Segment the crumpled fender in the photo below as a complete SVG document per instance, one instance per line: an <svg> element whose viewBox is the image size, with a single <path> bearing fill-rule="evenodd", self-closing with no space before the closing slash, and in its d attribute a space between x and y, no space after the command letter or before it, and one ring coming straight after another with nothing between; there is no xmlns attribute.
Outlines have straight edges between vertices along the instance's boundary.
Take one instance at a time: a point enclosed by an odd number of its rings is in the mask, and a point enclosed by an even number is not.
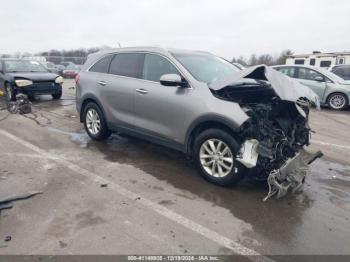
<svg viewBox="0 0 350 262"><path fill-rule="evenodd" d="M272 68L265 65L259 65L250 67L241 71L240 72L222 80L216 81L208 85L211 90L219 90L225 87L230 86L244 82L244 79L252 79L259 80L268 81L274 90L276 94L280 99L293 102L297 102L301 98L306 98L311 102L318 108L320 108L320 100L317 94L308 87L299 83L298 81L283 74Z"/></svg>

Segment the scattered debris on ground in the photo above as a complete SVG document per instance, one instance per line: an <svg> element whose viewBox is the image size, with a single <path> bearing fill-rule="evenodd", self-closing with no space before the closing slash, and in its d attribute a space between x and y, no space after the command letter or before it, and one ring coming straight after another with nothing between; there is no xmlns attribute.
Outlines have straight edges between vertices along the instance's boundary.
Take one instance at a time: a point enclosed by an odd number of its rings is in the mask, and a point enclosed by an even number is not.
<svg viewBox="0 0 350 262"><path fill-rule="evenodd" d="M9 235L5 237L4 241L7 242L11 241L12 239L13 238Z"/></svg>
<svg viewBox="0 0 350 262"><path fill-rule="evenodd" d="M27 95L23 94L17 94L16 97L16 101L12 101L8 102L8 107L7 107L9 112L14 114L18 113L22 114L26 114L31 113L31 103L29 100Z"/></svg>
<svg viewBox="0 0 350 262"><path fill-rule="evenodd" d="M13 207L13 203L12 202L21 200L25 200L30 198L36 195L44 193L40 191L33 191L35 192L30 192L27 194L17 196L6 198L2 200L0 200L0 210L4 209L8 209Z"/></svg>

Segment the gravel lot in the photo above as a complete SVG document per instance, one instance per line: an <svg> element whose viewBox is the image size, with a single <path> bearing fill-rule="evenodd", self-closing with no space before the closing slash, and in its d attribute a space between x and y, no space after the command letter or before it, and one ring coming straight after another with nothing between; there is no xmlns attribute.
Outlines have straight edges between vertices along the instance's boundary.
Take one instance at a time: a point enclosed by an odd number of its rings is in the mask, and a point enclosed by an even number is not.
<svg viewBox="0 0 350 262"><path fill-rule="evenodd" d="M0 198L35 191L44 191L41 195L15 203L12 209L2 211L0 217L0 254L7 254L178 254L204 254L223 255L239 253L244 255L327 254L350 254L350 112L334 112L327 109L311 112L311 126L316 132L312 137L312 147L321 149L326 156L313 164L302 193L262 202L267 190L265 185L246 180L234 188L220 188L204 181L182 154L140 140L115 136L104 142L92 142L84 131L75 110L74 81L66 80L64 87L64 95L60 101L52 101L50 96L40 96L33 103L33 113L26 115L10 115L4 110L0 111ZM12 236L11 242L4 242L5 236ZM0 107L4 105L4 98L0 98Z"/></svg>

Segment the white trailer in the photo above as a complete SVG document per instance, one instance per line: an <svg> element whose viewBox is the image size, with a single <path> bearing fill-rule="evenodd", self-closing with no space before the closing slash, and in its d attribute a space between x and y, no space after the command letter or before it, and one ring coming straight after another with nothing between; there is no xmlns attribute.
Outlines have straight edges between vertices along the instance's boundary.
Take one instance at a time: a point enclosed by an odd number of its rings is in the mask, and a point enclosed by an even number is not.
<svg viewBox="0 0 350 262"><path fill-rule="evenodd" d="M323 53L316 51L315 50L312 54L308 54L292 55L288 56L286 60L286 65L295 65L293 64L302 65L308 65L328 68L329 67L340 64L350 64L350 52L341 52Z"/></svg>

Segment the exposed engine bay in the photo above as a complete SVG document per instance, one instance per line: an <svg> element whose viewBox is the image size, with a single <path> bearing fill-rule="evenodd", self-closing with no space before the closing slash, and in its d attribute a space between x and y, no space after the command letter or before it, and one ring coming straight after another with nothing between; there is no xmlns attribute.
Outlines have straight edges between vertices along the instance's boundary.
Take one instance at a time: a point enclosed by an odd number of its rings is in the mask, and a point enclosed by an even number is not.
<svg viewBox="0 0 350 262"><path fill-rule="evenodd" d="M276 89L272 85L273 83L282 84L284 75L281 82L278 73L276 76L272 71L273 79L279 81L271 81L267 78L239 80L216 90L211 90L214 96L226 100L238 103L249 118L241 125L238 135L239 142L241 143L241 149L237 156L237 161L241 162L249 171L249 175L260 180L267 180L269 187L269 192L264 201L273 195L280 197L286 194L289 187L295 192L301 187L307 173L307 166L317 158L322 156L322 152L309 153L304 148L310 144L311 129L308 124L309 108L313 102L306 96L299 96L296 101L281 99ZM255 70L249 74L257 76L260 73ZM259 72L262 68L257 68Z"/></svg>

